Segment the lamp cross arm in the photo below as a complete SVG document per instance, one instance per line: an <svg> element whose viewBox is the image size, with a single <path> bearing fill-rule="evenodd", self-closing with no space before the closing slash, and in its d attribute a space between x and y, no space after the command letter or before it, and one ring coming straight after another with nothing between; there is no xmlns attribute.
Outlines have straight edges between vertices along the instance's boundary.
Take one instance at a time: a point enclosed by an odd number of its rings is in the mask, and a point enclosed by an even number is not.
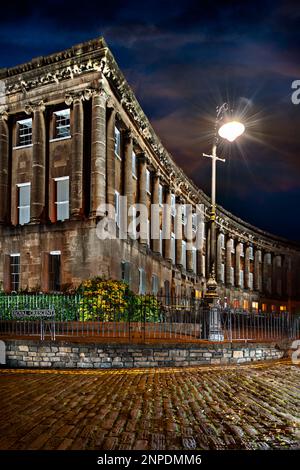
<svg viewBox="0 0 300 470"><path fill-rule="evenodd" d="M221 158L216 156L204 153L202 155L209 158L224 162L226 162L226 159Z"/></svg>

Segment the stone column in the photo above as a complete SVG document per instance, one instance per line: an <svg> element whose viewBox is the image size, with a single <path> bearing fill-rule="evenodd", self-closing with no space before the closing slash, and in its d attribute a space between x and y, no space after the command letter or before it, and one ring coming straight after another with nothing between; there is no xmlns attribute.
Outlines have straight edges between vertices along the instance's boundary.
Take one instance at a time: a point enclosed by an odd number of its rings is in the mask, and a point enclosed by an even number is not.
<svg viewBox="0 0 300 470"><path fill-rule="evenodd" d="M9 133L7 121L8 115L4 110L0 110L0 224L5 223L8 217L8 202L9 188L8 176L9 154Z"/></svg>
<svg viewBox="0 0 300 470"><path fill-rule="evenodd" d="M245 259L244 280L244 287L248 289L250 289L250 254L251 246L248 244L247 244L245 252Z"/></svg>
<svg viewBox="0 0 300 470"><path fill-rule="evenodd" d="M238 288L239 287L241 286L240 279L240 273L241 261L242 243L238 241L236 245L236 249L235 266L235 284Z"/></svg>
<svg viewBox="0 0 300 470"><path fill-rule="evenodd" d="M270 295L272 292L272 256L270 252L268 252L264 254L263 261L263 288L264 292Z"/></svg>
<svg viewBox="0 0 300 470"><path fill-rule="evenodd" d="M175 224L175 233L176 255L176 264L179 268L183 266L182 259L182 238L183 240L182 232L183 234L182 225L182 207L181 205L183 201L181 201L180 197L177 197L176 200L177 205L176 209Z"/></svg>
<svg viewBox="0 0 300 470"><path fill-rule="evenodd" d="M139 204L145 207L147 207L147 198L146 179L147 159L145 154L141 152L138 156L139 170L139 192L138 190L139 196ZM140 231L140 243L144 245L147 245L147 234ZM142 214L140 214L140 219L142 216Z"/></svg>
<svg viewBox="0 0 300 470"><path fill-rule="evenodd" d="M116 112L114 108L109 108L109 113L107 123L107 167L106 165L107 177L107 203L114 206L115 194L115 137L115 122Z"/></svg>
<svg viewBox="0 0 300 470"><path fill-rule="evenodd" d="M107 94L102 90L94 90L92 97L92 128L91 135L92 133L91 142L91 192L90 196L91 204L91 216L103 215L103 213L97 213L98 206L106 204L106 108Z"/></svg>
<svg viewBox="0 0 300 470"><path fill-rule="evenodd" d="M273 259L273 269L272 278L273 294L280 296L282 295L282 259L280 255L275 255Z"/></svg>
<svg viewBox="0 0 300 470"><path fill-rule="evenodd" d="M256 249L254 255L254 289L260 292L262 291L262 253L260 249Z"/></svg>
<svg viewBox="0 0 300 470"><path fill-rule="evenodd" d="M186 261L187 271L189 272L193 272L193 250L192 252L193 244L193 240L192 219L192 210L191 205L187 205L186 210L186 236L187 242Z"/></svg>
<svg viewBox="0 0 300 470"><path fill-rule="evenodd" d="M222 279L222 238L223 232L221 231L220 230L217 234L217 246L216 265L216 276L217 282L223 282L226 280Z"/></svg>
<svg viewBox="0 0 300 470"><path fill-rule="evenodd" d="M40 223L45 217L45 199L46 177L46 157L45 124L44 114L45 106L41 100L39 103L31 104L25 107L26 114L33 114L32 143L32 170L31 193L30 223Z"/></svg>
<svg viewBox="0 0 300 470"><path fill-rule="evenodd" d="M124 165L124 194L127 198L127 208L129 209L134 203L133 185L132 166L132 162L133 142L132 133L129 129L123 133L124 139L124 156L125 160Z"/></svg>
<svg viewBox="0 0 300 470"><path fill-rule="evenodd" d="M160 179L159 177L159 173L155 173L153 179L153 204L158 205L159 203L159 183ZM158 238L153 238L152 243L152 248L154 253L160 254L160 239ZM151 219L151 223L153 222ZM158 222L159 225L159 221L155 221Z"/></svg>
<svg viewBox="0 0 300 470"><path fill-rule="evenodd" d="M73 117L72 140L72 148L71 153L72 157L71 164L71 170L70 187L71 191L70 210L72 218L81 218L83 211L83 131L84 127L83 104L83 98L82 94L73 95Z"/></svg>
<svg viewBox="0 0 300 470"><path fill-rule="evenodd" d="M165 234L164 247L164 255L165 259L170 260L172 259L171 252L171 190L169 187L166 192L166 201L164 207L163 229L163 233Z"/></svg>
<svg viewBox="0 0 300 470"><path fill-rule="evenodd" d="M232 253L233 239L229 237L226 242L226 260L225 273L225 277L226 285L231 286L233 285L234 281L231 276L232 258Z"/></svg>

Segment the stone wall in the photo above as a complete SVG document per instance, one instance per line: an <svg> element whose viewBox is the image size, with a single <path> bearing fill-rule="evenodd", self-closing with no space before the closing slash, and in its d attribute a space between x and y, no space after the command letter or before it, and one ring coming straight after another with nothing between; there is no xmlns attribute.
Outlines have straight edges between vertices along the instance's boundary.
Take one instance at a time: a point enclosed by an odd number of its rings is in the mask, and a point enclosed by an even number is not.
<svg viewBox="0 0 300 470"><path fill-rule="evenodd" d="M112 344L104 344L100 343L86 344L67 342L43 342L31 340L6 340L6 364L10 367L75 368L94 368L105 369L118 368L161 367L172 366L170 367L190 366L204 364L227 364L276 359L283 357L284 353L276 343L225 343L219 344L203 343L198 345L194 343L184 344Z"/></svg>

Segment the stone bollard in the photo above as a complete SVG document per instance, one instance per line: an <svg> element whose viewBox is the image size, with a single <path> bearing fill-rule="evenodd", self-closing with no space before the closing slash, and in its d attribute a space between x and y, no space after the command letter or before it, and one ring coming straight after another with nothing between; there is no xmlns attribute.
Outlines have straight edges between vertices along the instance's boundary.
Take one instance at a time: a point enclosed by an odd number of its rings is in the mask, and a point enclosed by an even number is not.
<svg viewBox="0 0 300 470"><path fill-rule="evenodd" d="M0 341L0 364L6 364L6 346L4 342L5 341Z"/></svg>

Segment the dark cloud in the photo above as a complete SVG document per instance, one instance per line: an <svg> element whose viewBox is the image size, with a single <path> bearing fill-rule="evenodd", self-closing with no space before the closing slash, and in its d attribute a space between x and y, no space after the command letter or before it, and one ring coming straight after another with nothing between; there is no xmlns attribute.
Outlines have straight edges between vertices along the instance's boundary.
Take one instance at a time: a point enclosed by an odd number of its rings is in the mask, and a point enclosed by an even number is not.
<svg viewBox="0 0 300 470"><path fill-rule="evenodd" d="M228 160L218 168L218 202L244 219L275 233L295 239L300 239L300 221L298 204L300 192L300 107L291 103L291 82L300 78L300 31L299 27L300 5L293 1L234 1L188 0L184 1L154 0L150 2L120 1L95 3L88 0L77 4L69 0L62 2L57 0L32 3L24 0L18 2L5 2L1 5L0 26L0 66L6 67L29 60L34 56L45 55L103 34L120 66L162 141L185 171L201 187L208 192L210 188L210 164L200 155L210 150L215 106L227 100L241 113L248 129L237 145L221 146L219 150Z"/></svg>

